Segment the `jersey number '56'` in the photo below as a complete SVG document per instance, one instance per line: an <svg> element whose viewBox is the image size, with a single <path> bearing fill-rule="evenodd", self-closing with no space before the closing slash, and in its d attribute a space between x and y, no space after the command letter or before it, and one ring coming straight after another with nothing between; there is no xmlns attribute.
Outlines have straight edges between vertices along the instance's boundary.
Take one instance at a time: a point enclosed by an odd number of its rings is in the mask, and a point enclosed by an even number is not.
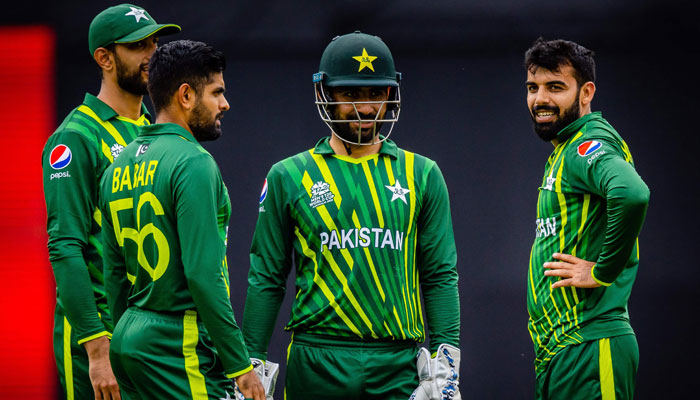
<svg viewBox="0 0 700 400"><path fill-rule="evenodd" d="M165 272L169 263L170 253L169 245L163 232L152 223L141 226L141 209L144 205L148 204L153 211L155 215L164 215L163 206L152 192L144 192L138 199L137 203L134 198L128 198L111 201L109 204L115 235L118 243L120 247L124 247L124 240L127 239L134 241L138 249L138 254L137 259L140 266L145 269L154 281L160 278ZM136 219L137 225L136 229L128 227L121 227L118 217L120 211L133 209L136 205ZM149 235L152 235L154 241L157 249L157 261L155 267L151 266L144 252L144 242ZM127 277L133 285L136 275L132 275L127 272Z"/></svg>

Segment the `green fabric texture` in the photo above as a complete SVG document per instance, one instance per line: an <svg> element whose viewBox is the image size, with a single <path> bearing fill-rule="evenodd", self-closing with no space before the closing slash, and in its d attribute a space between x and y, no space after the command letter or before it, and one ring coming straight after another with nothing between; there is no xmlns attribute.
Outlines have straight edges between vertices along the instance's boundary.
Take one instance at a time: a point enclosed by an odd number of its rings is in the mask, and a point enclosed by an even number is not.
<svg viewBox="0 0 700 400"><path fill-rule="evenodd" d="M102 196L105 283L107 298L115 320L119 320L129 306L162 313L183 313L188 310L196 311L210 335L221 359L226 374L236 374L250 366L249 358L230 303L228 270L226 259L226 239L231 207L227 191L216 163L209 153L201 147L190 133L177 124L156 124L142 128L140 136L125 149L123 154L104 174L101 185Z"/></svg>
<svg viewBox="0 0 700 400"><path fill-rule="evenodd" d="M407 400L419 383L415 366L417 347L415 343L408 342L393 343L353 342L307 334L294 336L290 349L285 384L285 399L290 400L371 400Z"/></svg>
<svg viewBox="0 0 700 400"><path fill-rule="evenodd" d="M268 173L260 203L259 214L251 248L251 265L243 326L244 336L253 357L266 359L267 347L285 290L285 284L293 262L296 267L296 286L290 319L285 329L292 331L373 340L409 340L421 342L425 339L424 314L428 322L431 349L436 349L441 342L459 346L459 304L457 286L456 251L451 222L448 193L443 177L435 162L425 157L400 149L390 139L384 142L379 154L358 159L335 155L325 137L312 149L276 163ZM420 297L422 290L426 308L422 311Z"/></svg>
<svg viewBox="0 0 700 400"><path fill-rule="evenodd" d="M535 365L537 373L542 373L553 356L564 347L600 338L633 333L627 311L627 304L637 272L638 260L637 239L645 217L650 191L634 169L632 157L626 143L600 113L596 112L583 116L560 132L558 145L547 161L538 199L535 238L530 257L527 303L530 317L528 326L535 349ZM595 278L606 285L594 289L560 288L552 291L550 287L558 278L544 276L543 263L554 260L551 255L555 252L569 254L596 263L593 271Z"/></svg>
<svg viewBox="0 0 700 400"><path fill-rule="evenodd" d="M90 337L104 331L112 332L112 324L105 297L102 269L102 248L100 236L100 220L98 206L98 183L102 173L123 148L138 135L138 127L134 123L119 119L117 113L94 96L86 93L83 104L71 112L47 141L42 154L42 162L44 193L47 211L48 250L57 286L57 305L67 317L78 340ZM51 163L52 151L62 145L68 148L70 161L65 165ZM142 105L142 111L146 116L144 123L148 123L147 109ZM106 127L114 130L111 134Z"/></svg>
<svg viewBox="0 0 700 400"><path fill-rule="evenodd" d="M110 347L110 358L115 375L118 381L123 399L223 399L233 395L234 391L231 380L224 375L221 360L202 322L196 323L198 334L190 341L183 341L185 329L182 315L177 316L151 312L131 306L125 313L115 329L115 334ZM188 346L192 348L191 354L196 354L196 365L188 371L188 365L183 348ZM148 339L144 340L144 332L148 332ZM193 377L198 372L202 378Z"/></svg>
<svg viewBox="0 0 700 400"><path fill-rule="evenodd" d="M539 400L560 399L574 400L609 399L613 397L602 397L600 356L600 343L597 339L577 345L570 346L558 353L553 359L547 372L538 376L535 391L535 399ZM613 377L612 382L614 388L614 400L630 400L634 398L634 394L639 358L639 350L635 335L623 335L610 338L610 348Z"/></svg>
<svg viewBox="0 0 700 400"><path fill-rule="evenodd" d="M95 397L89 375L89 362L87 353L83 345L78 345L76 336L70 326L66 326L65 316L62 309L57 307L54 316L54 333L53 340L54 354L59 380L61 387L60 399L91 400ZM70 330L70 334L66 334L65 329ZM66 354L66 348L68 348L70 353Z"/></svg>

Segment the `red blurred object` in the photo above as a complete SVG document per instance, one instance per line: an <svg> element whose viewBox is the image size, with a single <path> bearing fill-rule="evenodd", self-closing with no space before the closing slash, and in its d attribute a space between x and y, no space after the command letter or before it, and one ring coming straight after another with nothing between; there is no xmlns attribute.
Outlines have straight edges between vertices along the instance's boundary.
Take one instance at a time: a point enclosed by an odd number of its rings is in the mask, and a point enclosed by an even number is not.
<svg viewBox="0 0 700 400"><path fill-rule="evenodd" d="M26 27L0 27L0 131L5 148L0 177L0 272L3 284L0 294L0 399L55 399L57 382L52 347L53 310L55 303L55 286L46 248L46 216L42 185L41 154L45 141L56 127L54 87L54 33L50 28L38 26Z"/></svg>

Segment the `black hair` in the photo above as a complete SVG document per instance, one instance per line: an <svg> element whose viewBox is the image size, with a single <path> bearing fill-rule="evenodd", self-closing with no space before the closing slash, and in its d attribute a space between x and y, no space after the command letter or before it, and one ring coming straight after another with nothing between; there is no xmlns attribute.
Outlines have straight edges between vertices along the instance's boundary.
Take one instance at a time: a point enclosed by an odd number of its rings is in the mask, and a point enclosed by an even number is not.
<svg viewBox="0 0 700 400"><path fill-rule="evenodd" d="M224 71L226 62L223 53L204 43L190 40L176 40L159 47L152 56L149 65L148 91L156 113L168 106L174 94L183 83L188 83L196 93L200 93L205 85L213 80L213 75Z"/></svg>
<svg viewBox="0 0 700 400"><path fill-rule="evenodd" d="M540 36L525 53L525 66L527 70L534 73L539 67L552 71L559 71L562 66L570 65L574 70L574 76L579 87L588 82L595 82L595 62L593 58L594 52L574 42L560 39L554 40L546 40Z"/></svg>

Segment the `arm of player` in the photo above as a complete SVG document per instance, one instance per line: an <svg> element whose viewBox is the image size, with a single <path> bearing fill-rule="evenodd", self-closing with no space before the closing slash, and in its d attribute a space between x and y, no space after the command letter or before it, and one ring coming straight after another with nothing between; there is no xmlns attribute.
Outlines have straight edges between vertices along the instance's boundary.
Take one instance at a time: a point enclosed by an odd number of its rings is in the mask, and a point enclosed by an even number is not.
<svg viewBox="0 0 700 400"><path fill-rule="evenodd" d="M650 192L647 186L629 162L625 162L622 158L617 157L612 159L604 159L600 164L600 185L604 190L607 203L607 225L605 239L598 259L590 274L600 285L609 286L617 277L623 269L634 247L644 221L649 200Z"/></svg>
<svg viewBox="0 0 700 400"><path fill-rule="evenodd" d="M198 313L207 329L221 359L227 377L234 378L252 370L252 366L239 328L236 324L228 292L228 282L224 273L226 249L224 239L219 233L218 215L221 205L218 201L225 195L220 192L224 189L218 168L210 155L203 153L199 156L189 159L187 163L180 165L173 175L173 189L179 239L185 276Z"/></svg>
<svg viewBox="0 0 700 400"><path fill-rule="evenodd" d="M418 240L416 254L430 337L430 351L435 352L440 344L448 344L459 348L460 320L460 309L458 287L458 275L456 267L457 257L452 225L448 191L442 174L438 166L434 163L427 178L422 207L417 226L418 232Z"/></svg>
<svg viewBox="0 0 700 400"><path fill-rule="evenodd" d="M251 264L248 277L248 287L243 320L243 334L251 356L263 360L267 360L267 349L285 292L287 277L291 268L292 241L290 237L292 230L286 211L288 206L283 189L284 178L281 172L273 166L266 179L267 189L261 196L260 209L251 247L250 258Z"/></svg>
<svg viewBox="0 0 700 400"><path fill-rule="evenodd" d="M609 139L597 138L603 145L602 155L594 159L576 157L574 162L582 163L578 169L581 173L581 182L585 189L606 199L606 214L607 222L604 242L597 260L586 260L595 264L587 271L589 275L598 285L609 286L623 270L634 248L645 218L650 193L648 188L620 148L623 144L613 143ZM586 264L569 259L563 261L573 265L557 264L561 266L571 267L571 274L577 274L582 271L579 267L586 268ZM580 284L587 285L583 279ZM571 281L571 285L577 286Z"/></svg>
<svg viewBox="0 0 700 400"><path fill-rule="evenodd" d="M80 134L70 131L62 131L52 136L47 143L42 158L44 191L47 213L48 248L61 306L80 344L109 334L100 318L94 296L91 279L82 253L87 245L96 204L97 192L95 172L95 157L90 144ZM67 146L69 154L67 166L50 162L51 152L59 145Z"/></svg>
<svg viewBox="0 0 700 400"><path fill-rule="evenodd" d="M99 205L103 213L102 222L103 266L105 293L110 311L112 315L113 322L115 327L127 308L129 291L131 286L128 280L126 265L123 254L117 240L111 216L111 206L103 202ZM107 186L111 177L103 176L101 187L105 190L110 190L111 186ZM107 196L101 196L102 200Z"/></svg>

